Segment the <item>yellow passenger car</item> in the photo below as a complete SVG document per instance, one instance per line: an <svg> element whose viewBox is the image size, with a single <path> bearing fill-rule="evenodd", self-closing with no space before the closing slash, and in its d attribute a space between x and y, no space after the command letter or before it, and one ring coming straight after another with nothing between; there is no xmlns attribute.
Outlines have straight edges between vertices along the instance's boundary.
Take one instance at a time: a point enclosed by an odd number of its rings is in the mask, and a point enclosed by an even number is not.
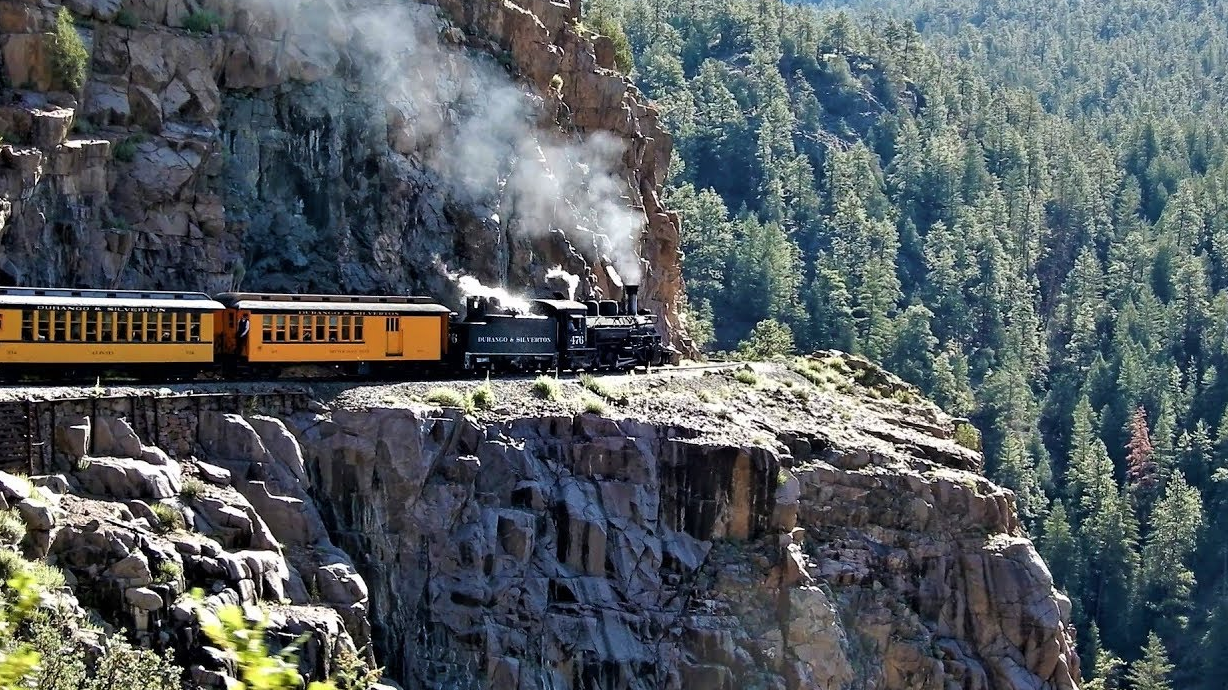
<svg viewBox="0 0 1228 690"><path fill-rule="evenodd" d="M423 297L265 294L255 293L225 293L216 297L227 309L217 326L221 354L233 361L250 364L386 364L441 361L446 353L450 310Z"/></svg>
<svg viewBox="0 0 1228 690"><path fill-rule="evenodd" d="M214 316L224 307L206 295L198 293L81 290L44 288L0 288L0 365L10 374L54 366L74 370L122 365L207 365L214 359Z"/></svg>

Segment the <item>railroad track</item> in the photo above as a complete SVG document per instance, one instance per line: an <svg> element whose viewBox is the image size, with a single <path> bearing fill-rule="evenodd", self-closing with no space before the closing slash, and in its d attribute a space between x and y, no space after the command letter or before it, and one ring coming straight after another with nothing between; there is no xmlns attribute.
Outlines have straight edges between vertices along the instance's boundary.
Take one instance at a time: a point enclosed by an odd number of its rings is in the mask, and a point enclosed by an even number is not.
<svg viewBox="0 0 1228 690"><path fill-rule="evenodd" d="M203 386L223 388L231 386L265 386L286 387L339 384L370 385L390 385L404 383L460 382L485 380L485 376L480 374L469 376L448 376L424 374L415 376L361 377L351 376L226 379L205 377L173 380L109 379L58 381L33 381L0 385L0 391L34 390L52 388L71 389L78 392L95 388L100 395L108 389L124 388L137 390L155 388L183 389L188 386ZM727 370L741 367L745 363L725 361L669 365L627 371L561 372L560 380L576 380L588 374L601 378L608 377L682 376L701 372ZM532 380L543 374L542 372L509 373L492 376L492 380ZM191 394L191 390L182 390L180 394Z"/></svg>

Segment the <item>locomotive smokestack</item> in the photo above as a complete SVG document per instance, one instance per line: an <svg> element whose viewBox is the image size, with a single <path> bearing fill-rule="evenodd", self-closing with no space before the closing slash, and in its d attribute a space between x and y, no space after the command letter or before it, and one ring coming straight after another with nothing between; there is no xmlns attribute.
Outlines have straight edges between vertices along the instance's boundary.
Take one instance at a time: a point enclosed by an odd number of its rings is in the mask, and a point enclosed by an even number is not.
<svg viewBox="0 0 1228 690"><path fill-rule="evenodd" d="M638 305L638 297L639 285L626 285L625 290L626 304L627 314L631 315L635 315L639 312Z"/></svg>

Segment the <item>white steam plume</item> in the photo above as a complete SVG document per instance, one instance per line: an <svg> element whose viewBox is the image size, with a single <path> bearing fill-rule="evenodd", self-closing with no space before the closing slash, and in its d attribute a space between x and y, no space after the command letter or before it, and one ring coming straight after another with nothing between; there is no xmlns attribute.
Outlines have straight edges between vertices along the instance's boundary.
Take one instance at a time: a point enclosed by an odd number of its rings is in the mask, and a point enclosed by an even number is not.
<svg viewBox="0 0 1228 690"><path fill-rule="evenodd" d="M387 98L390 143L399 153L417 155L428 152L425 164L448 194L461 203L487 207L496 212L485 215L531 236L544 236L557 227L594 263L613 264L626 283L640 283L643 271L637 250L644 221L643 213L631 209L628 183L617 174L624 143L605 133L592 133L583 140L570 140L539 126L545 102L513 81L494 61L446 44L439 38L443 29L436 7L417 3L375 4L338 0L258 0L294 17L292 31L313 34L304 40L329 41L342 32L349 37L351 53L358 51L370 57L368 85ZM345 23L346 31L338 32L336 23Z"/></svg>
<svg viewBox="0 0 1228 690"><path fill-rule="evenodd" d="M488 287L472 276L464 275L458 277L452 276L457 285L466 296L493 297L499 300L501 306L510 308L521 313L528 313L530 305L526 299L511 294L502 288Z"/></svg>
<svg viewBox="0 0 1228 690"><path fill-rule="evenodd" d="M561 266L555 266L547 272L546 279L558 279L563 281L568 287L568 300L575 300L578 287L580 283L580 277L563 270Z"/></svg>

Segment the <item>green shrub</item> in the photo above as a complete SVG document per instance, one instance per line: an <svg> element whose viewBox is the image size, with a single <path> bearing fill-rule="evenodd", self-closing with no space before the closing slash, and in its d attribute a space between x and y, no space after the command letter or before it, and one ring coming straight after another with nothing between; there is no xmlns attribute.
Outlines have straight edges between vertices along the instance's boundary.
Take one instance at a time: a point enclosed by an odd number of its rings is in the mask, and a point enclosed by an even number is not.
<svg viewBox="0 0 1228 690"><path fill-rule="evenodd" d="M67 91L78 92L85 84L89 55L80 36L77 31L70 13L67 9L61 6L56 14L56 23L53 35L53 45L52 64L56 77Z"/></svg>
<svg viewBox="0 0 1228 690"><path fill-rule="evenodd" d="M766 319L756 324L746 339L738 344L739 354L745 358L758 360L791 354L795 348L793 332L788 325L772 319Z"/></svg>
<svg viewBox="0 0 1228 690"><path fill-rule="evenodd" d="M908 389L899 389L892 391L890 397L895 400L907 404L916 404L922 401L922 399L915 391Z"/></svg>
<svg viewBox="0 0 1228 690"><path fill-rule="evenodd" d="M90 121L82 117L76 117L73 122L72 131L79 134L90 135L96 133L97 129L95 125Z"/></svg>
<svg viewBox="0 0 1228 690"><path fill-rule="evenodd" d="M179 582L183 572L182 566L178 563L172 560L162 560L157 566L154 575L154 582L161 584L169 584Z"/></svg>
<svg viewBox="0 0 1228 690"><path fill-rule="evenodd" d="M222 21L221 17L217 13L205 10L199 10L191 13L184 18L184 28L190 31L198 33L206 33L211 31L214 25L221 25Z"/></svg>
<svg viewBox="0 0 1228 690"><path fill-rule="evenodd" d="M38 688L42 690L118 690L180 690L183 669L174 665L170 650L162 656L130 645L123 632L100 638L101 646L81 633L90 629L88 622L61 608L39 607L44 589L37 574L38 565L22 562L0 592L0 688ZM303 687L297 673L291 676L252 673L253 669L285 668L285 660L293 661L290 653L263 661L246 654L236 656L241 677L249 690L286 690ZM252 637L236 635L224 649L231 650L241 643L262 652L264 647L255 647ZM331 684L312 684L307 690L335 690ZM56 578L43 577L54 586ZM372 677L368 675L358 677L364 682Z"/></svg>
<svg viewBox="0 0 1228 690"><path fill-rule="evenodd" d="M226 606L217 611L212 611L199 604L196 609L203 632L224 655L234 660L241 686L253 690L278 690L303 687L303 680L297 670L296 656L298 651L297 645L291 645L275 656L269 653L265 640L265 631L268 624L267 617L252 621L247 620L243 609L237 606ZM337 690L333 683L314 682L307 686L307 690ZM191 597L198 601L203 598L203 591L193 590Z"/></svg>
<svg viewBox="0 0 1228 690"><path fill-rule="evenodd" d="M117 14L114 22L121 27L132 29L139 25L139 20L133 12L125 8L120 10Z"/></svg>
<svg viewBox="0 0 1228 690"><path fill-rule="evenodd" d="M150 506L152 511L158 520L158 524L152 527L160 533L166 533L186 529L186 524L184 518L180 510L172 505L164 503L155 503ZM195 495L199 495L199 490L197 490Z"/></svg>
<svg viewBox="0 0 1228 690"><path fill-rule="evenodd" d="M545 400L557 400L561 392L561 386L557 379L546 375L542 375L537 378L532 385L531 390L533 394Z"/></svg>
<svg viewBox="0 0 1228 690"><path fill-rule="evenodd" d="M168 649L161 657L151 650L134 647L121 636L110 636L104 643L105 651L88 683L84 687L88 690L110 690L114 688L128 688L134 690L178 690L181 686L182 669L174 665L172 652Z"/></svg>
<svg viewBox="0 0 1228 690"><path fill-rule="evenodd" d="M739 382L748 385L756 385L759 381L759 377L753 370L747 369L739 369L735 374L734 378Z"/></svg>
<svg viewBox="0 0 1228 690"><path fill-rule="evenodd" d="M629 40L621 24L614 18L604 14L599 14L588 19L588 27L579 26L590 29L597 34L607 36L613 42L615 64L618 69L624 73L628 73L634 68L634 61Z"/></svg>
<svg viewBox="0 0 1228 690"><path fill-rule="evenodd" d="M848 375L850 373L843 361L836 358L815 359L803 358L797 358L791 366L794 371L818 387L843 392L850 392L853 387Z"/></svg>
<svg viewBox="0 0 1228 690"><path fill-rule="evenodd" d="M0 549L0 581L7 581L15 577L23 576L32 577L28 571L28 562L17 552L7 548L5 549Z"/></svg>
<svg viewBox="0 0 1228 690"><path fill-rule="evenodd" d="M334 658L335 669L331 679L336 686L338 690L366 690L379 681L383 674L383 668L370 668L357 653L348 646L341 645L340 650Z"/></svg>
<svg viewBox="0 0 1228 690"><path fill-rule="evenodd" d="M183 482L180 493L180 498L185 501L190 501L201 495L205 489L205 485L203 481L195 477L187 477Z"/></svg>
<svg viewBox="0 0 1228 690"><path fill-rule="evenodd" d="M114 146L113 153L115 159L124 162L131 162L135 157L138 145L143 138L134 136L127 138Z"/></svg>
<svg viewBox="0 0 1228 690"><path fill-rule="evenodd" d="M583 407L584 413L599 414L604 414L606 411L606 403L600 399L590 397L585 400Z"/></svg>
<svg viewBox="0 0 1228 690"><path fill-rule="evenodd" d="M28 477L25 473L15 473L11 475L21 487L21 492L26 495L35 495L35 487Z"/></svg>
<svg viewBox="0 0 1228 690"><path fill-rule="evenodd" d="M26 564L27 570L34 580L37 585L44 590L55 590L64 587L66 582L64 574L58 567L50 565L40 559L35 561L31 561Z"/></svg>
<svg viewBox="0 0 1228 690"><path fill-rule="evenodd" d="M957 422L955 428L953 439L957 444L975 452L981 452L981 438L979 432L972 424L965 422Z"/></svg>
<svg viewBox="0 0 1228 690"><path fill-rule="evenodd" d="M19 568L15 568L11 576L4 577L7 588L0 600L0 688L43 687L36 681L41 655L28 641L16 637L14 633L29 621L41 600L41 593L31 576ZM6 565L10 556L21 560L14 552L3 550L0 554L9 554L0 558Z"/></svg>
<svg viewBox="0 0 1228 690"><path fill-rule="evenodd" d="M20 543L25 536L26 532L26 525L18 513L13 510L0 511L0 545L12 546Z"/></svg>
<svg viewBox="0 0 1228 690"><path fill-rule="evenodd" d="M101 640L101 654L95 658L93 653L87 653L89 646L78 634L84 622L63 611L39 609L29 616L27 640L41 658L32 686L49 690L67 690L71 688L86 690L179 690L182 669L174 665L170 651L161 657L149 650L133 647L122 634L109 636Z"/></svg>
<svg viewBox="0 0 1228 690"><path fill-rule="evenodd" d="M41 608L33 612L25 623L28 627L28 635L24 635L31 647L39 656L39 663L32 687L63 688L86 687L87 669L84 648L76 644L75 633L78 624L66 611Z"/></svg>
<svg viewBox="0 0 1228 690"><path fill-rule="evenodd" d="M452 407L466 409L466 397L454 389L448 388L433 388L426 393L426 400L431 403L444 407Z"/></svg>
<svg viewBox="0 0 1228 690"><path fill-rule="evenodd" d="M580 383L583 388L590 391L603 398L610 399L615 397L615 392L609 385L591 375L585 374L579 377Z"/></svg>
<svg viewBox="0 0 1228 690"><path fill-rule="evenodd" d="M15 551L6 548L0 550L0 580L7 582L14 578L29 578L40 591L57 589L65 585L65 577L59 569L41 560L28 561Z"/></svg>
<svg viewBox="0 0 1228 690"><path fill-rule="evenodd" d="M486 382L474 390L470 395L470 405L472 409L485 410L491 409L495 406L497 399L488 375Z"/></svg>

